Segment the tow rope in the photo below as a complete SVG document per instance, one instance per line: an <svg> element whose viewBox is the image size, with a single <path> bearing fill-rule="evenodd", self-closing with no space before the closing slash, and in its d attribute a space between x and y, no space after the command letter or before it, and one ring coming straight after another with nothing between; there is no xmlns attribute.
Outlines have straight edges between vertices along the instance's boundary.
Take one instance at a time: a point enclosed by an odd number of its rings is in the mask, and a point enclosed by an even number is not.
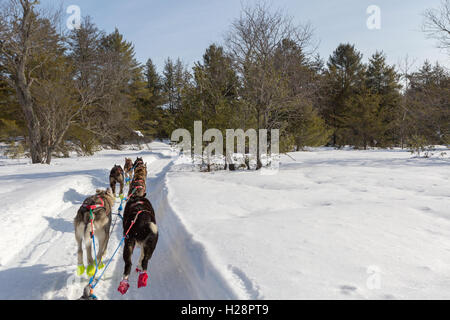
<svg viewBox="0 0 450 320"><path fill-rule="evenodd" d="M115 220L113 224L112 230L110 232L110 236L114 230L117 221L118 220L116 219L120 217L122 221L123 219L121 213L123 210L123 204L124 202L128 202L128 200L132 197L135 192L137 188L138 187L133 188L132 192L128 197L122 198L120 205L118 209L118 212Z"/></svg>
<svg viewBox="0 0 450 320"><path fill-rule="evenodd" d="M102 203L101 205L82 205L86 208L89 209L90 222L91 232L90 230L90 235L93 245L95 261L95 270L94 275L90 278L88 287L92 283L98 271L98 263L96 250L95 241L94 219L94 214L93 210L100 208L105 208L103 200L100 196L99 198ZM89 290L89 293L88 300L97 300L97 297L93 294L93 290ZM83 296L81 299L86 295L86 290L85 288Z"/></svg>

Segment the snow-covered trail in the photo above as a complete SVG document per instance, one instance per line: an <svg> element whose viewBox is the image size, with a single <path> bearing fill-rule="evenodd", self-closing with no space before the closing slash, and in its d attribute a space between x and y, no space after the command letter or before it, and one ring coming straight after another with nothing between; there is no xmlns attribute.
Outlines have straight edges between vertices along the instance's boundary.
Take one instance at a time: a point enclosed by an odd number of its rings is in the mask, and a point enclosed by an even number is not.
<svg viewBox="0 0 450 320"><path fill-rule="evenodd" d="M0 299L78 299L88 279L85 273L82 278L75 276L76 264L76 246L73 230L73 219L82 201L88 196L94 193L96 188L106 188L108 184L109 169L116 163L123 164L125 156L132 157L142 156L148 164L147 194L156 211L160 238L149 268L150 279L147 288L137 290L137 275L133 273L130 279L130 289L125 297L116 292L123 270L122 248L117 253L101 281L96 288L95 293L101 299L170 299L233 298L237 297L218 273L205 254L202 246L194 241L175 215L167 201L167 190L165 186L165 176L172 163L170 149L166 144L151 144L151 151L105 151L93 157L70 159L58 159L53 166L34 166L28 165L0 166L0 194L4 207L1 215L0 232L2 239L0 246L0 281L2 288L0 292ZM108 259L119 243L122 235L122 221L118 221L108 246ZM132 262L137 262L139 255L139 249L135 249ZM117 200L115 212L119 204Z"/></svg>
<svg viewBox="0 0 450 320"><path fill-rule="evenodd" d="M129 292L124 297L117 292L124 266L121 247L94 293L101 299L398 299L441 299L449 297L450 279L450 224L449 205L450 149L429 159L411 157L410 153L399 150L339 150L319 148L282 158L280 170L271 174L249 171L199 173L193 169L188 158L174 156L166 143L152 143L149 150L102 151L91 157L56 159L51 166L28 164L28 160L0 159L0 299L79 299L88 280L86 274L81 278L75 275L77 260L72 220L82 201L98 188L107 188L109 172L113 164L123 164L124 158L142 156L148 167L147 194L155 209L160 237L149 268L149 285L137 290L137 273L131 273ZM107 257L111 257L122 236L122 226L119 220L109 243ZM140 253L137 247L132 260L136 263Z"/></svg>

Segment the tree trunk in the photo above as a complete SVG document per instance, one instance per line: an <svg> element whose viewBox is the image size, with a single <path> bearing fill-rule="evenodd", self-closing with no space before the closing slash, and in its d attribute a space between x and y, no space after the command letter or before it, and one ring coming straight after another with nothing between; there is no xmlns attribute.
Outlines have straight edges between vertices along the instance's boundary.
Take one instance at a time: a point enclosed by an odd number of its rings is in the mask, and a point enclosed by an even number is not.
<svg viewBox="0 0 450 320"><path fill-rule="evenodd" d="M39 121L34 111L32 98L30 90L30 86L32 81L26 78L26 65L29 53L30 40L29 29L31 28L30 21L32 14L32 9L33 3L27 2L21 2L23 10L23 16L20 22L20 35L23 48L21 53L16 57L17 63L17 68L15 73L14 82L17 95L19 102L24 114L25 120L28 130L30 146L31 159L33 164L42 163L42 152L40 128Z"/></svg>
<svg viewBox="0 0 450 320"><path fill-rule="evenodd" d="M30 146L30 151L32 162L33 164L42 163L42 154L41 139L39 121L33 109L33 104L30 91L24 80L24 73L21 75L19 74L16 80L16 90L19 102L23 112L28 130Z"/></svg>
<svg viewBox="0 0 450 320"><path fill-rule="evenodd" d="M260 170L262 168L262 164L260 154L260 139L259 135L260 129L260 111L258 107L257 116L257 127L258 125L257 132L257 161L256 170Z"/></svg>
<svg viewBox="0 0 450 320"><path fill-rule="evenodd" d="M51 147L48 147L47 149L46 162L44 162L48 165L52 164L51 163L53 150L55 148Z"/></svg>

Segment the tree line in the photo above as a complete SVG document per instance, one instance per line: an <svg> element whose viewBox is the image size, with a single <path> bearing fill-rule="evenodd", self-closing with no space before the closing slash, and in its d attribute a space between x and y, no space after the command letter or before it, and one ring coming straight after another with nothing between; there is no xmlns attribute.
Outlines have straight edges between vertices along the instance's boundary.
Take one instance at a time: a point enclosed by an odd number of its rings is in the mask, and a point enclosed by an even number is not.
<svg viewBox="0 0 450 320"><path fill-rule="evenodd" d="M84 19L79 29L61 32L59 13L42 10L35 0L9 0L3 3L0 18L0 140L10 143L10 150L27 152L34 163L50 163L53 156L66 156L73 150L85 155L93 154L101 145L119 149L121 144L138 139L137 130L148 139L168 139L174 129L183 128L193 131L194 120L201 120L204 129L215 128L224 131L231 128L280 129L280 147L282 152L300 150L307 146L327 145L337 147L349 145L359 148L443 144L450 144L450 72L440 64L428 62L414 71L408 60L398 66L389 65L385 54L378 50L364 63L362 55L353 44L341 43L326 61L315 53L316 46L312 25L298 25L285 13L262 4L243 8L240 17L233 22L221 44L210 44L202 58L190 69L179 59L167 58L162 73L158 73L150 58L144 66L137 62L133 45L117 29L110 34L100 30L88 16ZM445 14L428 10L423 30L444 45L449 43L445 32ZM443 21L444 31L440 30L437 21ZM258 151L257 164L261 167Z"/></svg>

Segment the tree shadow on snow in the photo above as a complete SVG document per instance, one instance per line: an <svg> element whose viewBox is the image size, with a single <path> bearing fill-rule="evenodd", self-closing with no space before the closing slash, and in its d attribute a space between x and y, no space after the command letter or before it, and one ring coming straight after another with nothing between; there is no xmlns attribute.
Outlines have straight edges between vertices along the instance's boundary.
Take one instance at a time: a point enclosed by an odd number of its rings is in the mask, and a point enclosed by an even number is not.
<svg viewBox="0 0 450 320"><path fill-rule="evenodd" d="M130 158L133 160L137 157L143 157L144 163L145 161L145 156L154 156L159 159L168 159L173 158L169 155L166 155L162 153L158 152L153 152L159 150L167 151L167 148L161 148L153 148L151 149L155 150L153 151L145 150L137 151L134 153L121 153L103 154L102 157L106 158L110 158L123 157L123 162L125 162L125 157ZM123 166L123 164L121 163L116 163L119 164Z"/></svg>
<svg viewBox="0 0 450 320"><path fill-rule="evenodd" d="M109 178L109 171L105 169L97 169L93 170L82 170L72 171L52 172L30 173L26 174L22 174L6 175L0 176L0 181L7 180L22 180L41 179L56 178L65 176L66 177L71 176L82 175L86 175L91 176L98 179L101 179L101 181L105 181L108 176Z"/></svg>

